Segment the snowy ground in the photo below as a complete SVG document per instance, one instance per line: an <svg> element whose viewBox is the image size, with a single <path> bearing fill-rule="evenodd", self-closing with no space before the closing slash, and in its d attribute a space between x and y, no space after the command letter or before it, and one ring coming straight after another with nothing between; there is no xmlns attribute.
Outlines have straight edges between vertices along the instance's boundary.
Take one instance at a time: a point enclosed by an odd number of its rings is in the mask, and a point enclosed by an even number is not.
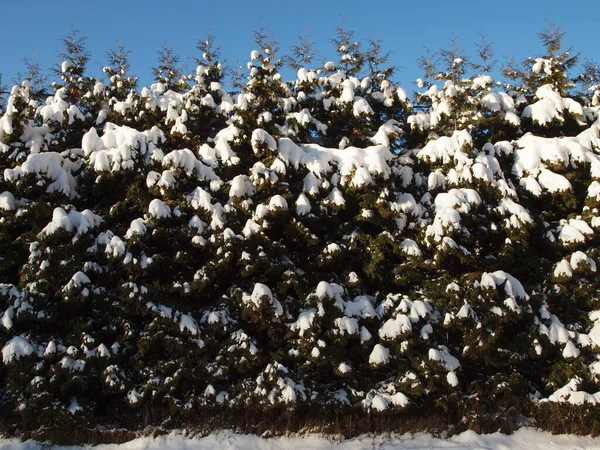
<svg viewBox="0 0 600 450"><path fill-rule="evenodd" d="M117 445L99 445L93 450L164 450L178 449L201 450L248 450L319 450L326 449L349 450L436 449L462 449L466 450L485 449L514 450L520 449L533 450L553 449L558 450L581 450L600 449L600 438L585 437L569 435L553 435L530 429L521 429L514 434L509 436L498 433L487 435L482 435L469 431L448 439L438 439L426 434L391 436L364 436L339 442L315 435L308 435L300 437L281 437L266 439L255 436L236 434L229 431L218 432L203 438L189 438L177 432L157 438L140 438L125 444ZM24 442L0 439L0 450L28 450L68 448L74 450L75 447L52 446L30 441Z"/></svg>

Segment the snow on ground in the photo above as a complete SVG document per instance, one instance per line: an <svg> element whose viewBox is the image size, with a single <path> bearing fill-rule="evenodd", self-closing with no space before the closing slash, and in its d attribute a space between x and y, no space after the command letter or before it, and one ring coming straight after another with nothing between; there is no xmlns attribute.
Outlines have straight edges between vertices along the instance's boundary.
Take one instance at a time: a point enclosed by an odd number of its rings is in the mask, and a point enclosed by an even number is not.
<svg viewBox="0 0 600 450"><path fill-rule="evenodd" d="M217 432L202 438L189 438L178 432L155 438L147 437L137 439L121 445L98 445L93 450L169 450L173 449L192 450L235 450L239 449L268 450L292 450L296 449L309 450L335 449L340 450L363 450L372 449L381 450L404 449L413 450L436 449L458 449L471 450L480 449L515 450L521 448L529 450L583 450L600 449L600 438L585 437L570 435L554 435L529 428L522 428L512 435L506 435L498 433L483 435L470 431L445 439L440 439L424 433L399 435L364 435L357 438L341 441L312 434L302 436L266 438L250 435L237 434L230 431ZM52 446L36 442L0 439L0 449L8 450L71 449L92 447L74 447Z"/></svg>

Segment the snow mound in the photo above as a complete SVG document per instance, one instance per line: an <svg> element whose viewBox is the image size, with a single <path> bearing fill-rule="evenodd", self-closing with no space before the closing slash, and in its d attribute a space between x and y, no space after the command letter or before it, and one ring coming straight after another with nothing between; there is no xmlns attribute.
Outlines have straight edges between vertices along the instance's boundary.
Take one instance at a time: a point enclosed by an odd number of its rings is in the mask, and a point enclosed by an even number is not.
<svg viewBox="0 0 600 450"><path fill-rule="evenodd" d="M31 355L34 351L34 347L28 339L21 336L16 336L6 343L2 349L2 356L4 364L10 364L13 360L17 360L22 357Z"/></svg>
<svg viewBox="0 0 600 450"><path fill-rule="evenodd" d="M102 218L91 211L87 209L81 212L76 211L74 208L71 208L68 213L61 207L54 208L52 219L40 232L40 236L48 236L53 234L62 229L69 233L75 233L73 239L76 240L82 235L86 233L95 227L102 223Z"/></svg>
<svg viewBox="0 0 600 450"><path fill-rule="evenodd" d="M278 147L279 157L284 163L297 169L302 166L306 168L315 176L319 178L337 169L342 178L342 185L351 184L355 186L364 186L372 183L372 176L382 176L385 180L391 175L391 169L388 163L393 158L388 146L378 145L364 148L348 147L342 150L322 147L316 144L303 144L298 146L290 138L281 138Z"/></svg>

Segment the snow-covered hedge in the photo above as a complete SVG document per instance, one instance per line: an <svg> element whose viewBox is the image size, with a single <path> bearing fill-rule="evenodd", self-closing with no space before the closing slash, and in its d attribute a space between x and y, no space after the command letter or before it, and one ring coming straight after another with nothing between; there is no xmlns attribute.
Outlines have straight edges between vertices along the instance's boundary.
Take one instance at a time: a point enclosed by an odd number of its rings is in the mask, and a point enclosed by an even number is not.
<svg viewBox="0 0 600 450"><path fill-rule="evenodd" d="M436 82L422 87L413 106L402 88L375 66L361 70L340 46L341 62L297 70L297 79L283 80L271 48L261 41L251 56L246 84L232 94L222 88L222 66L206 53L193 78L159 74L156 83L139 91L124 73L107 68L109 83L81 75L83 68L68 60L53 94L42 100L27 82L13 88L0 121L0 348L0 399L6 423L58 424L67 421L96 422L127 414L136 426L170 417L186 420L205 408L267 410L317 406L341 411L393 414L412 408L415 414L459 408L467 422L475 417L474 402L498 403L497 408L534 401L594 405L600 401L600 310L597 266L600 256L600 124L597 95L573 96L556 72L560 57L533 60L523 79L501 90L487 74L466 77L464 60L457 57Z"/></svg>

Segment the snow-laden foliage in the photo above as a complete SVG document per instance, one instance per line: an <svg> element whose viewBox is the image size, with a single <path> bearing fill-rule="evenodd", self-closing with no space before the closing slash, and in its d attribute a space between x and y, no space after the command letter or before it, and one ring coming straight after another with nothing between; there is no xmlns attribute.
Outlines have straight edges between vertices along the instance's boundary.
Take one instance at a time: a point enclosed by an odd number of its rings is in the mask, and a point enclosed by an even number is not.
<svg viewBox="0 0 600 450"><path fill-rule="evenodd" d="M14 87L0 121L0 284L1 403L14 423L37 416L38 424L128 416L139 425L160 417L184 418L203 409L296 409L308 405L370 413L393 413L412 408L466 411L498 401L504 406L534 401L597 404L600 400L600 310L597 268L600 255L600 125L597 102L577 98L547 77L557 70L550 60L536 59L522 88L498 89L488 74L466 78L464 60L454 57L450 70L417 94L417 109L384 70L361 76L360 51L340 43L342 62L298 69L296 79L283 81L275 46L259 34L257 49L251 52L246 83L233 95L222 89L222 68L207 53L193 76L180 76L166 65L157 72L157 83L137 91L133 81L109 67L110 85L83 76L71 60L62 65L62 81L45 101L35 99L29 83Z"/></svg>

